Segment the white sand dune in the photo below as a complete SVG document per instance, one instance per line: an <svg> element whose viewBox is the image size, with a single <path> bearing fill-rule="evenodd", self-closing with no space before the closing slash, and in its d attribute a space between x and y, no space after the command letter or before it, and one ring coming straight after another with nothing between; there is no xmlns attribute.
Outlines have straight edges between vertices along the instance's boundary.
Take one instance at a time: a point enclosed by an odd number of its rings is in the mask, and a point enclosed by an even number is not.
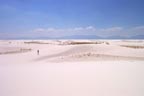
<svg viewBox="0 0 144 96"><path fill-rule="evenodd" d="M48 40L14 40L4 41L0 40L0 53L8 53L6 54L0 54L0 96L144 96L144 52L144 48L132 48L120 46L123 45L140 46L144 46L144 42L142 41L130 40L132 41L112 40L92 40L94 41L88 40L54 40L56 41ZM25 49L31 49L31 50L23 52L22 48ZM40 54L37 56L37 50L40 50ZM74 41L76 43L70 43ZM93 44L87 44L90 42ZM99 42L101 43L94 43Z"/></svg>
<svg viewBox="0 0 144 96"><path fill-rule="evenodd" d="M71 60L75 59L73 60L79 59L83 61L86 61L91 58L91 60L128 60L126 59L131 60L144 60L144 58L143 53L140 53L140 51L142 52L143 50L139 50L139 52L138 52L133 49L125 48L118 46L101 45L77 45L75 46L71 46L73 47L68 50L57 54L48 55L46 56L42 56L39 58L35 60L43 60L54 59L54 61L58 60L58 59L62 61L66 61L71 59ZM124 52L121 52L122 50ZM120 49L121 51L119 51ZM115 49L112 49L113 48Z"/></svg>

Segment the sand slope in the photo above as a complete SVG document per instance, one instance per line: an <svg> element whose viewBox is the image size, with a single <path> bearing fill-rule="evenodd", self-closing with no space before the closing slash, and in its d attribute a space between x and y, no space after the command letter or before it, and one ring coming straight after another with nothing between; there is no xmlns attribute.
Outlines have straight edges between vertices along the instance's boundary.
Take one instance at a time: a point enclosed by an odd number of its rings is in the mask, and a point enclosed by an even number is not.
<svg viewBox="0 0 144 96"><path fill-rule="evenodd" d="M28 40L16 40L12 41L0 41L0 52L2 53L7 52L11 52L6 54L0 54L0 96L144 96L144 64L144 48L134 48L124 47L120 45L144 46L144 41L138 41L132 40L134 41L110 40L92 40L94 41L86 40L82 41L72 40L71 41L63 40L54 41L50 40L34 40L36 41ZM22 48L27 49L32 49L29 51L23 52L23 50L19 50ZM37 56L37 50L40 50L40 54ZM86 42L85 45L81 43Z"/></svg>

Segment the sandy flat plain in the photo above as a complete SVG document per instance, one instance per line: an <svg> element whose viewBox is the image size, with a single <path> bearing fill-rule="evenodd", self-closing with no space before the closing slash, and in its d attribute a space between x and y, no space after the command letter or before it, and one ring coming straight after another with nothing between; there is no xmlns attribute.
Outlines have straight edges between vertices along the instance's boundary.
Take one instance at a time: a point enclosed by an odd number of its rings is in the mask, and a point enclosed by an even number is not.
<svg viewBox="0 0 144 96"><path fill-rule="evenodd" d="M144 96L144 40L0 40L0 96ZM39 50L39 55L37 54L37 50Z"/></svg>

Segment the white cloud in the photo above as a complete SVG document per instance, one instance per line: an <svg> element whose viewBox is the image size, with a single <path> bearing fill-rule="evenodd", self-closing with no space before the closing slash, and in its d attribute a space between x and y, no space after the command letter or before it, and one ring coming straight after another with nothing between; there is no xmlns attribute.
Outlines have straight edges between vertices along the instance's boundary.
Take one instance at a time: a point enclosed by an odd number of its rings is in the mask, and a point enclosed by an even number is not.
<svg viewBox="0 0 144 96"><path fill-rule="evenodd" d="M74 32L81 31L81 32L85 31L83 32L87 31L94 30L92 31L96 30L93 26L90 26L86 27L82 27L68 28L64 29L50 28L38 28L33 30L33 32Z"/></svg>
<svg viewBox="0 0 144 96"><path fill-rule="evenodd" d="M95 27L91 26L89 26L84 29L91 30L95 30Z"/></svg>
<svg viewBox="0 0 144 96"><path fill-rule="evenodd" d="M49 28L44 30L47 32L53 32L57 31L57 29L53 28Z"/></svg>
<svg viewBox="0 0 144 96"><path fill-rule="evenodd" d="M112 28L101 29L101 31L108 32L118 32L123 30L123 28L121 27L110 27Z"/></svg>
<svg viewBox="0 0 144 96"><path fill-rule="evenodd" d="M95 35L103 37L118 35L121 36L128 36L126 37L137 35L144 35L144 26L139 26L128 28L118 27L102 28L96 28L92 26L86 26L88 27L83 27L67 28L37 28L31 31L25 32L13 32L9 33L9 32L0 33L0 38L4 38L6 37L8 38L13 37L11 38L16 37L31 37L29 38L34 37L60 37L64 36L77 35Z"/></svg>
<svg viewBox="0 0 144 96"><path fill-rule="evenodd" d="M138 26L133 28L135 30L143 30L144 32L144 26Z"/></svg>
<svg viewBox="0 0 144 96"><path fill-rule="evenodd" d="M138 26L134 27L127 29L127 35L144 35L144 26Z"/></svg>
<svg viewBox="0 0 144 96"><path fill-rule="evenodd" d="M96 29L96 28L92 26L88 26L86 27L82 27L68 28L63 29L65 28L62 29L58 28L38 28L33 30L33 32L40 32L38 33L42 35L55 36L53 37L57 36L61 36L74 35L82 35L80 34L85 35L98 35L100 36L112 34L117 34L117 32L121 31L123 28L121 27L114 27L103 29ZM115 32L115 33L111 33L111 32Z"/></svg>
<svg viewBox="0 0 144 96"><path fill-rule="evenodd" d="M33 32L45 32L45 29L41 28L36 28L38 29L34 29Z"/></svg>
<svg viewBox="0 0 144 96"><path fill-rule="evenodd" d="M73 31L80 31L84 29L81 27L77 27L73 29L75 30Z"/></svg>

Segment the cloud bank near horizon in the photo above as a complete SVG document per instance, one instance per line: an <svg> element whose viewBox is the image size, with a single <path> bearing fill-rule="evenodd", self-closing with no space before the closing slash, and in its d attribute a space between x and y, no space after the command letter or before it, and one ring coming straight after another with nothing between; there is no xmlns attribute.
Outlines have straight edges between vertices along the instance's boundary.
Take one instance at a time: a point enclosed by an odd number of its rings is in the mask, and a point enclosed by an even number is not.
<svg viewBox="0 0 144 96"><path fill-rule="evenodd" d="M0 34L0 38L15 38L20 37L18 38L24 37L28 38L43 37L48 37L53 38L66 36L79 35L94 35L102 37L115 36L122 36L126 37L138 35L144 35L144 26L138 26L129 28L119 27L102 28L97 28L93 26L88 26L86 27L82 27L66 28L36 28L32 30L30 30L26 32L19 32L19 34L17 33L2 33Z"/></svg>
<svg viewBox="0 0 144 96"><path fill-rule="evenodd" d="M127 36L125 37L129 36L142 35L144 35L144 26L131 27L131 28L118 27L102 28L97 28L92 26L88 26L86 27L82 27L68 28L64 29L56 28L37 28L31 31L33 33L40 34L38 35L43 34L44 34L50 37L68 36L75 35L95 35L103 37L112 36L117 36L115 35L122 36Z"/></svg>

